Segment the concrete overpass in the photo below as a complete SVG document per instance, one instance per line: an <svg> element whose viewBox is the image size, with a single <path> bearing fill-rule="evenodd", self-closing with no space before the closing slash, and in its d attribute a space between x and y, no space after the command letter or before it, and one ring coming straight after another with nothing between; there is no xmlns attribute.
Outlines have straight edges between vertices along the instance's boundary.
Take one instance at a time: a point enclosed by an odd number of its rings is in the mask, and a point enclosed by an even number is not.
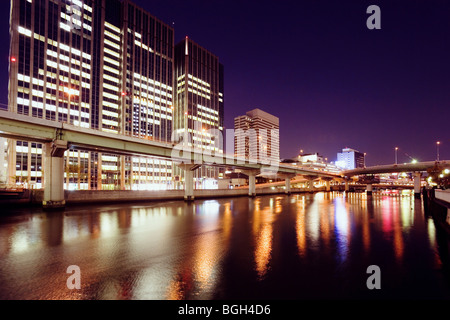
<svg viewBox="0 0 450 320"><path fill-rule="evenodd" d="M44 207L57 207L65 205L63 180L64 172L64 152L69 149L76 149L99 152L105 152L123 155L149 156L171 160L185 172L185 199L189 201L194 199L193 172L201 166L215 166L241 170L249 179L249 196L256 196L256 175L269 176L274 176L285 179L286 193L291 193L291 178L300 175L309 181L309 189L313 191L313 180L320 178L326 181L328 190L331 179L345 179L345 190L349 189L348 181L352 176L399 172L415 172L415 193L420 196L420 183L421 173L438 164L442 167L450 168L450 161L435 161L401 164L385 165L354 169L345 171L335 174L318 170L303 168L287 164L251 161L227 154L213 154L197 149L187 148L178 144L140 138L119 134L103 132L98 130L83 128L65 123L58 122L22 115L8 111L0 110L0 136L20 140L38 142L44 145L43 155L44 161ZM372 183L367 183L367 193L372 194Z"/></svg>
<svg viewBox="0 0 450 320"><path fill-rule="evenodd" d="M108 152L123 155L143 155L167 159L171 159L174 163L185 171L185 200L193 200L193 172L200 167L206 165L239 169L249 177L249 196L256 196L255 179L257 175L275 175L285 179L286 187L286 193L290 193L291 187L291 179L299 174L308 178L312 188L312 180L319 177L330 180L340 175L309 169L305 169L287 164L257 162L240 158L233 155L213 154L197 149L186 147L179 144L150 140L118 134L103 132L98 130L82 128L77 126L23 115L7 111L0 110L0 136L13 139L38 142L44 145L43 155L44 161L44 195L43 206L51 208L65 206L63 178L64 174L64 154L69 148L100 152Z"/></svg>
<svg viewBox="0 0 450 320"><path fill-rule="evenodd" d="M348 177L358 175L377 174L388 173L411 172L424 172L433 167L437 164L440 166L445 168L450 167L450 161L444 160L446 161L433 161L410 163L401 164L381 165L375 166L343 171L342 170L341 175Z"/></svg>
<svg viewBox="0 0 450 320"><path fill-rule="evenodd" d="M420 197L421 182L421 178L422 172L426 172L427 170L432 168L437 165L442 168L450 168L450 162L448 159L443 161L432 161L400 164L382 165L375 166L343 171L339 174L346 178L346 191L348 187L348 179L353 176L378 174L389 173L412 172L414 173L414 192L416 197ZM367 183L367 193L370 194L372 193L372 183Z"/></svg>

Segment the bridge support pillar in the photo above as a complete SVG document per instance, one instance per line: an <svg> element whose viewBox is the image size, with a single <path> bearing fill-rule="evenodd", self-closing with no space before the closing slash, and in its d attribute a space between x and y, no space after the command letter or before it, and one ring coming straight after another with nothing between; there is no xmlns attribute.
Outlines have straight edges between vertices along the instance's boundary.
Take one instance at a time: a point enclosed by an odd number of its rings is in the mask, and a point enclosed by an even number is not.
<svg viewBox="0 0 450 320"><path fill-rule="evenodd" d="M331 182L332 178L328 178L322 177L321 179L325 181L326 191L329 192L331 191Z"/></svg>
<svg viewBox="0 0 450 320"><path fill-rule="evenodd" d="M290 195L291 193L291 178L289 177L285 177L285 194Z"/></svg>
<svg viewBox="0 0 450 320"><path fill-rule="evenodd" d="M195 197L194 196L194 171L200 167L200 165L190 164L179 164L178 166L182 169L184 170L185 190L184 200L188 202L194 201Z"/></svg>
<svg viewBox="0 0 450 320"><path fill-rule="evenodd" d="M66 203L64 189L64 152L68 149L68 145L66 141L56 140L55 141L44 145L43 155L44 165L44 185L43 208L47 210L51 210L64 209Z"/></svg>
<svg viewBox="0 0 450 320"><path fill-rule="evenodd" d="M420 199L421 197L421 173L419 172L414 172L414 194L415 198Z"/></svg>
<svg viewBox="0 0 450 320"><path fill-rule="evenodd" d="M261 172L258 170L242 170L243 173L248 176L249 189L248 194L249 197L255 197L256 195L256 175L257 175Z"/></svg>
<svg viewBox="0 0 450 320"><path fill-rule="evenodd" d="M256 195L256 175L254 174L249 174L248 179L249 177L249 196L251 197L255 197Z"/></svg>
<svg viewBox="0 0 450 320"><path fill-rule="evenodd" d="M290 195L291 193L291 179L295 177L297 175L295 174L278 174L278 177L282 179L285 179L285 194Z"/></svg>
<svg viewBox="0 0 450 320"><path fill-rule="evenodd" d="M306 177L306 178L308 181L308 192L310 193L314 193L314 183L315 177L309 176Z"/></svg>
<svg viewBox="0 0 450 320"><path fill-rule="evenodd" d="M349 180L346 179L345 182L345 192L349 192Z"/></svg>
<svg viewBox="0 0 450 320"><path fill-rule="evenodd" d="M371 183L367 184L367 186L366 191L367 195L372 195L373 189L373 187Z"/></svg>

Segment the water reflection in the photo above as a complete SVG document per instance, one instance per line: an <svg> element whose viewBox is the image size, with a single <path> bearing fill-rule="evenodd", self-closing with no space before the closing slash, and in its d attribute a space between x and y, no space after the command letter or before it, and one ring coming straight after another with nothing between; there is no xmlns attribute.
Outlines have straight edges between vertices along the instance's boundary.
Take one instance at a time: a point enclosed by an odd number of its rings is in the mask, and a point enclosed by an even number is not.
<svg viewBox="0 0 450 320"><path fill-rule="evenodd" d="M291 298L326 294L338 296L360 296L361 285L354 284L345 277L366 271L362 266L377 264L390 269L387 273L398 286L387 292L393 296L403 293L408 295L435 292L446 295L449 288L442 289L442 284L432 287L441 280L438 268L448 268L448 263L442 263L443 245L437 242L437 233L433 222L425 216L421 201L413 198L412 193L395 195L376 193L368 198L364 193L332 193L305 194L199 201L189 204L178 201L135 205L98 206L69 208L65 213L52 213L21 211L0 218L0 299L196 299L233 298L233 289L243 291L249 299L255 295L273 298L274 291ZM68 291L65 285L67 278L66 267L74 264L81 267L83 289L76 292ZM419 286L415 291L400 281L412 281L418 276L425 279L423 286L430 286L428 291Z"/></svg>
<svg viewBox="0 0 450 320"><path fill-rule="evenodd" d="M303 258L307 257L306 256L306 203L306 199L304 195L302 196L297 196L296 207L297 214L296 223L296 232L297 238L298 254Z"/></svg>
<svg viewBox="0 0 450 320"><path fill-rule="evenodd" d="M338 251L338 258L341 263L346 260L349 248L350 234L349 217L349 213L342 198L339 197L334 199L334 203L335 209L334 213L335 221L335 228L334 228Z"/></svg>
<svg viewBox="0 0 450 320"><path fill-rule="evenodd" d="M261 208L261 199L256 199L253 210L253 231L255 242L255 253L254 251L256 270L258 274L258 279L261 281L269 270L269 263L272 251L273 231L273 223L276 218L275 214L281 213L282 206L281 208L280 198L269 198L269 205Z"/></svg>

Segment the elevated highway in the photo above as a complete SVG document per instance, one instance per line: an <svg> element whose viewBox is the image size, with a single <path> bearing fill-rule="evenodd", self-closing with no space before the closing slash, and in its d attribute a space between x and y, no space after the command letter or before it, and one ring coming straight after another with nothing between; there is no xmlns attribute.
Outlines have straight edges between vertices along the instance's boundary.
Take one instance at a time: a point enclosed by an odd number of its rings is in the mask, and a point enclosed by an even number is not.
<svg viewBox="0 0 450 320"><path fill-rule="evenodd" d="M426 172L427 170L433 168L436 164L443 168L450 168L450 161L446 160L442 161L432 161L411 163L399 164L381 165L355 169L343 171L339 174L346 177L350 177L358 175L378 174L389 173L412 172Z"/></svg>
<svg viewBox="0 0 450 320"><path fill-rule="evenodd" d="M152 140L80 127L69 124L22 115L8 111L0 110L0 136L20 140L38 142L44 145L43 155L44 161L44 207L57 207L65 205L63 180L64 172L64 166L63 157L66 150L71 149L112 153L120 155L150 156L170 160L185 171L185 200L193 200L194 188L193 172L201 166L214 166L240 170L249 177L249 196L256 196L255 180L257 175L277 177L285 180L286 194L291 192L291 179L299 175L309 181L309 188L313 191L313 180L320 178L326 181L328 190L332 179L344 180L348 191L348 181L352 176L399 172L415 172L415 192L420 194L420 181L421 173L433 167L437 164L441 167L450 168L450 161L435 161L413 163L376 166L343 171L339 173L333 173L286 164L269 162L259 162L221 153L212 153L179 144ZM368 183L367 192L372 193L372 184Z"/></svg>
<svg viewBox="0 0 450 320"><path fill-rule="evenodd" d="M437 166L440 168L450 168L450 161L446 160L441 161L432 161L411 163L399 164L381 165L375 166L343 171L340 173L346 180L346 191L348 187L348 179L354 176L367 175L381 174L386 173L393 173L410 172L414 173L414 192L416 197L420 198L421 180L422 173ZM370 194L372 193L373 183L367 182L367 193Z"/></svg>
<svg viewBox="0 0 450 320"><path fill-rule="evenodd" d="M259 162L221 153L212 153L180 144L170 143L99 131L93 129L83 128L69 124L31 117L7 111L0 110L0 136L13 139L38 142L44 144L44 207L55 207L64 206L64 188L63 184L64 168L63 157L66 150L73 149L101 152L108 152L120 155L138 155L169 159L185 171L185 200L193 200L193 171L204 165L239 169L249 177L249 196L256 196L255 183L255 176L260 175L276 176L285 179L286 187L286 193L290 193L291 178L301 174L311 180L319 177L328 179L339 178L337 174L302 168L290 165L270 162Z"/></svg>

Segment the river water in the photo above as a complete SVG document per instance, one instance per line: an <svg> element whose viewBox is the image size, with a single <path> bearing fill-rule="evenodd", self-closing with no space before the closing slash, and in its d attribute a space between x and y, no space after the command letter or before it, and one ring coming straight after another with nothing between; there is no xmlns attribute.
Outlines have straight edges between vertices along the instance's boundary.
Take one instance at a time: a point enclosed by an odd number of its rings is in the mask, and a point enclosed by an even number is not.
<svg viewBox="0 0 450 320"><path fill-rule="evenodd" d="M450 273L447 238L424 212L421 200L416 200L410 191L393 193L375 193L372 197L362 193L327 193L263 196L251 199L244 197L213 200L199 200L189 204L180 201L67 207L65 212L45 212L38 208L3 209L0 218L0 299L94 299L101 300L248 299L450 299ZM70 290L66 284L72 275L77 276L82 288ZM368 289L367 281L380 284L380 289ZM67 273L68 266L79 266L79 272ZM368 272L368 266L378 266L378 272Z"/></svg>

